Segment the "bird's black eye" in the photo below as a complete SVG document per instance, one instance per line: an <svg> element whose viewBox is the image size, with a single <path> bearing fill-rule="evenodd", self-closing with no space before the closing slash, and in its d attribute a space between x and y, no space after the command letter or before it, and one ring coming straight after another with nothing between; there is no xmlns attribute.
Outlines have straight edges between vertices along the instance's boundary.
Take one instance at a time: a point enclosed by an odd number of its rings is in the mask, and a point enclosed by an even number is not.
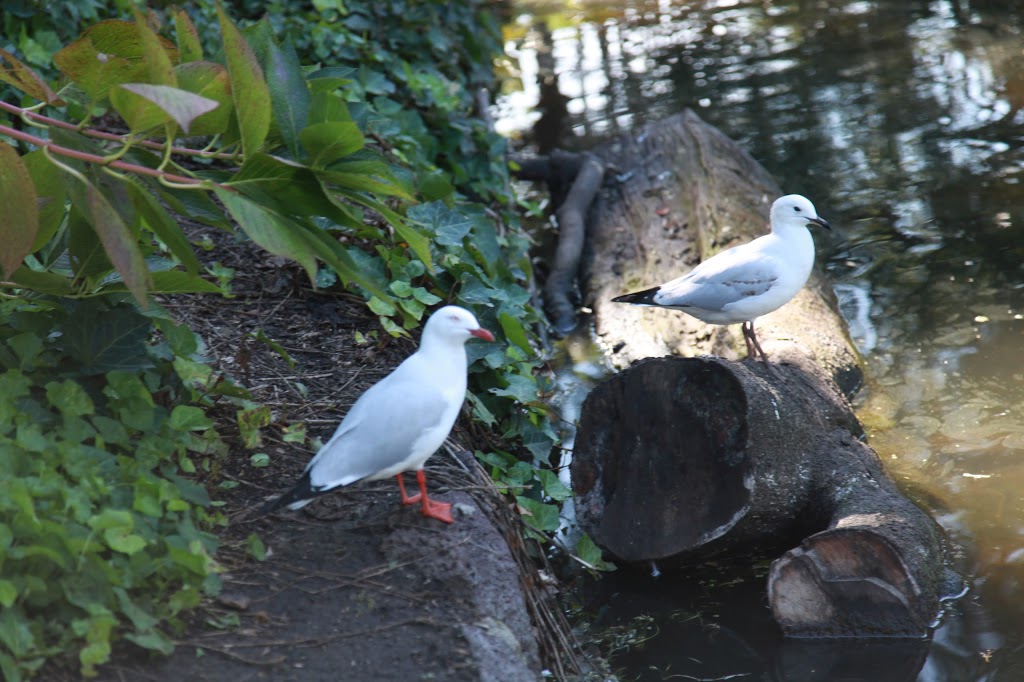
<svg viewBox="0 0 1024 682"><path fill-rule="evenodd" d="M794 211L799 212L801 212L801 208L797 206L794 206Z"/></svg>

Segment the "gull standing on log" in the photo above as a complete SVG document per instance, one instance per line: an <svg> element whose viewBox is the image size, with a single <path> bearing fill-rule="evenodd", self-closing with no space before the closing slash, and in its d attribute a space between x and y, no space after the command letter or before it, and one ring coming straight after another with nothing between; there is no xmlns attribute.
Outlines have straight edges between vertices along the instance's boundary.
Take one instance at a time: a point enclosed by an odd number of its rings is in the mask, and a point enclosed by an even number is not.
<svg viewBox="0 0 1024 682"><path fill-rule="evenodd" d="M791 194L779 198L773 203L770 213L771 232L752 241L720 252L682 276L658 287L616 297L612 301L680 310L707 323L723 325L741 323L749 357L757 352L766 364L767 358L755 335L754 319L777 309L792 299L806 283L813 266L815 254L814 243L808 228L812 224L831 229L828 222L818 216L812 203L802 195Z"/></svg>
<svg viewBox="0 0 1024 682"><path fill-rule="evenodd" d="M265 505L261 512L268 513L286 505L291 509L299 509L318 496L361 480L371 481L396 476L403 504L421 503L421 514L449 523L453 522L449 504L428 499L423 465L439 449L451 431L466 396L467 384L467 358L464 345L472 336L494 342L492 333L482 328L472 312L456 306L445 306L433 313L426 323L418 350L406 359L390 374L363 393L348 412L331 438L308 464L302 477L291 490ZM407 495L401 473L414 470L416 474L420 492L412 497Z"/></svg>

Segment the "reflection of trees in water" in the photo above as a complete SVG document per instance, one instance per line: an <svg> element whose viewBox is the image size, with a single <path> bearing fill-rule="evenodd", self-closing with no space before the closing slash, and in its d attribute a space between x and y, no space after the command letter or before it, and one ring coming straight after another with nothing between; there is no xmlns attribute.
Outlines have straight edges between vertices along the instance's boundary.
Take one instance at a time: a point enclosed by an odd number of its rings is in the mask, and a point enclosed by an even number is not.
<svg viewBox="0 0 1024 682"><path fill-rule="evenodd" d="M632 15L583 17L574 28L545 34L545 63L541 70L543 114L535 132L542 149L591 146L585 136L614 134L624 119L633 127L690 106L743 145L790 191L833 199L827 214L842 225L845 218L862 220L874 229L860 253L881 268L924 268L910 291L902 289L892 296L919 296L924 306L948 300L949 278L969 259L1003 259L983 275L997 289L1005 279L1023 277L1011 260L1024 261L1024 199L1018 184L991 182L992 165L1019 171L1019 127L1012 126L1016 112L1024 103L1024 58L1018 31L1024 12L1015 2L900 0L873 3L797 1L782 3L746 3L723 9L673 5L661 13L656 3L633 3ZM920 259L886 259L885 251L897 245L936 253ZM583 92L571 108L565 93L595 82L602 83L598 92ZM905 278L901 273L879 272L879 280ZM954 295L971 296L970 290L955 290Z"/></svg>

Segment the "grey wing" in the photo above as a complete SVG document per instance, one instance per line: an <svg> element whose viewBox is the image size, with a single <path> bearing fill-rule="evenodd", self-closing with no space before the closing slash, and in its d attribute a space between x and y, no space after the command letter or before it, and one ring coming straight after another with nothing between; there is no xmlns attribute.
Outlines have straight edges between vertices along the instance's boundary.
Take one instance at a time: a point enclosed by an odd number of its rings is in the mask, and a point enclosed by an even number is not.
<svg viewBox="0 0 1024 682"><path fill-rule="evenodd" d="M728 259L716 264L713 259L702 264L686 275L662 286L654 299L660 306L692 307L711 311L720 311L730 304L752 297L761 295L769 291L779 278L778 266L772 259ZM714 267L704 268L705 264Z"/></svg>
<svg viewBox="0 0 1024 682"><path fill-rule="evenodd" d="M388 382L384 381L372 387L357 400L332 437L308 465L313 490L322 490L349 484L396 465L410 456L415 442L428 431L441 426L448 404L439 390L409 381Z"/></svg>

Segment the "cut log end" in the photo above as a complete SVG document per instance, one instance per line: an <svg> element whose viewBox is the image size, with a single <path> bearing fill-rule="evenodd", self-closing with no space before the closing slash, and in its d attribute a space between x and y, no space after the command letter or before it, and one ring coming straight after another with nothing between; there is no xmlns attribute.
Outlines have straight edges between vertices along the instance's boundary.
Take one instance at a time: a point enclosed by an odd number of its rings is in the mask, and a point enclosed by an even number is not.
<svg viewBox="0 0 1024 682"><path fill-rule="evenodd" d="M923 614L929 610L922 602L922 594L900 552L885 538L866 528L834 528L812 536L774 562L769 576L768 593L773 615L785 633L790 636L838 637L871 636L925 637L930 626Z"/></svg>
<svg viewBox="0 0 1024 682"><path fill-rule="evenodd" d="M641 561L669 557L705 543L727 532L748 510L751 486L746 451L745 393L733 376L715 363L674 358L648 360L635 365L628 378L620 374L591 391L583 410L572 473L580 521L599 544L624 561Z"/></svg>

